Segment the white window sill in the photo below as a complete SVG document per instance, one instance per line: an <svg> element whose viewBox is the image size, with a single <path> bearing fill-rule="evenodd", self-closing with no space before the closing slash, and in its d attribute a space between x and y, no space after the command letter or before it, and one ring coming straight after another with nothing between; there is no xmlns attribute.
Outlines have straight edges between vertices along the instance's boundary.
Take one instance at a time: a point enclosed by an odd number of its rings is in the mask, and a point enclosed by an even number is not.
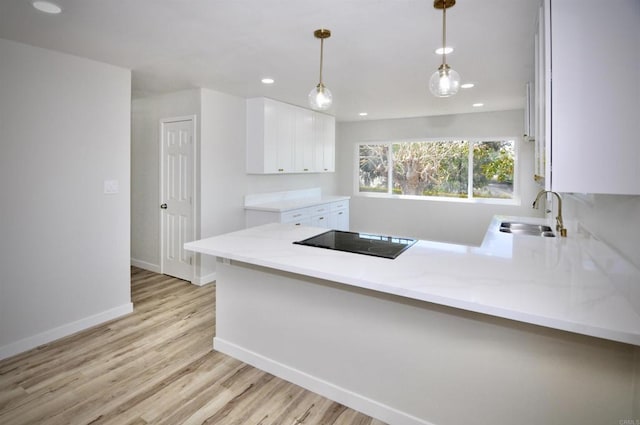
<svg viewBox="0 0 640 425"><path fill-rule="evenodd" d="M518 198L507 199L491 198L467 198L445 197L416 196L412 195L390 195L385 193L365 192L355 192L354 197L373 198L395 200L415 200L437 202L462 203L467 204L480 204L503 205L520 206L522 201Z"/></svg>

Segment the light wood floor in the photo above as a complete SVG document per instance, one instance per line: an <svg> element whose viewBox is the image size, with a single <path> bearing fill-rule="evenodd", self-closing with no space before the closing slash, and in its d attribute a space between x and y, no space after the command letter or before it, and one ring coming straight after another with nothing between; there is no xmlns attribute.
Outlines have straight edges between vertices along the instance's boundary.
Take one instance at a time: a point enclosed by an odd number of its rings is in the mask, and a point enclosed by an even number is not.
<svg viewBox="0 0 640 425"><path fill-rule="evenodd" d="M212 350L215 319L215 285L198 287L177 279L134 268L132 272L132 294L134 313L125 317L43 346L0 362L0 425L37 424L114 424L123 425L164 424L173 425L180 424L331 425L385 425L378 421Z"/></svg>

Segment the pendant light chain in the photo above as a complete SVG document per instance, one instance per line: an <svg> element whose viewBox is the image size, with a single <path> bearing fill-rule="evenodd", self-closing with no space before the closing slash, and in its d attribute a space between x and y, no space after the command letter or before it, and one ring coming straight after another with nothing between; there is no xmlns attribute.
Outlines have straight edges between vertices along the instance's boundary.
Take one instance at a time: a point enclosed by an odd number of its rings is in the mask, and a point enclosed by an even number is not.
<svg viewBox="0 0 640 425"><path fill-rule="evenodd" d="M442 27L443 29L442 38L443 42L443 46L442 59L443 57L442 64L443 66L446 65L446 8L447 10L446 0L445 0L443 8L443 23Z"/></svg>
<svg viewBox="0 0 640 425"><path fill-rule="evenodd" d="M323 85L322 80L323 60L323 48L324 38L320 38L321 42L320 63L319 82L320 86L322 86Z"/></svg>

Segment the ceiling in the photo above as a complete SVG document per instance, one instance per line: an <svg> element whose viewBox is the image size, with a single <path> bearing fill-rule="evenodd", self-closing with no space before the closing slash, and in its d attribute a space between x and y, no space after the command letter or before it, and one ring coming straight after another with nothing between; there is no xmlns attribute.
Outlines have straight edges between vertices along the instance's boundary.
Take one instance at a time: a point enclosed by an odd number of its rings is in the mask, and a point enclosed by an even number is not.
<svg viewBox="0 0 640 425"><path fill-rule="evenodd" d="M463 90L451 98L436 98L428 91L428 81L442 59L433 52L442 42L442 12L435 9L431 0L53 0L64 9L60 15L48 15L33 9L30 0L1 0L0 5L0 37L36 46L60 51L131 69L133 77L133 97L139 97L188 88L203 87L243 97L265 96L306 107L308 93L318 82L320 42L312 36L315 29L328 27L333 35L325 41L323 80L333 93L334 105L329 112L342 121L423 116L524 108L524 84L531 79L533 63L533 36L538 0L458 0L455 6L447 11L447 44L456 49L446 60L462 76L462 82L476 83L474 88ZM275 79L275 84L266 87L259 80L267 76ZM471 107L477 101L485 104L480 108ZM366 119L359 116L359 112L368 112Z"/></svg>

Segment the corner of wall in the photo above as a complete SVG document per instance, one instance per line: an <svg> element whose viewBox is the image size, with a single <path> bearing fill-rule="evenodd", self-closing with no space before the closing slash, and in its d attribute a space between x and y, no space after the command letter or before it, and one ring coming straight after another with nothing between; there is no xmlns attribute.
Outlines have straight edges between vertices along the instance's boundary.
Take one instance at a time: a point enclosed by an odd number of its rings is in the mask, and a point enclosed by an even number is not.
<svg viewBox="0 0 640 425"><path fill-rule="evenodd" d="M135 259L136 258L131 258L130 262L132 266L157 273L161 273L159 264L155 264L141 260Z"/></svg>
<svg viewBox="0 0 640 425"><path fill-rule="evenodd" d="M632 415L636 422L640 421L640 347L635 345L634 350L634 363L633 386L633 404Z"/></svg>

